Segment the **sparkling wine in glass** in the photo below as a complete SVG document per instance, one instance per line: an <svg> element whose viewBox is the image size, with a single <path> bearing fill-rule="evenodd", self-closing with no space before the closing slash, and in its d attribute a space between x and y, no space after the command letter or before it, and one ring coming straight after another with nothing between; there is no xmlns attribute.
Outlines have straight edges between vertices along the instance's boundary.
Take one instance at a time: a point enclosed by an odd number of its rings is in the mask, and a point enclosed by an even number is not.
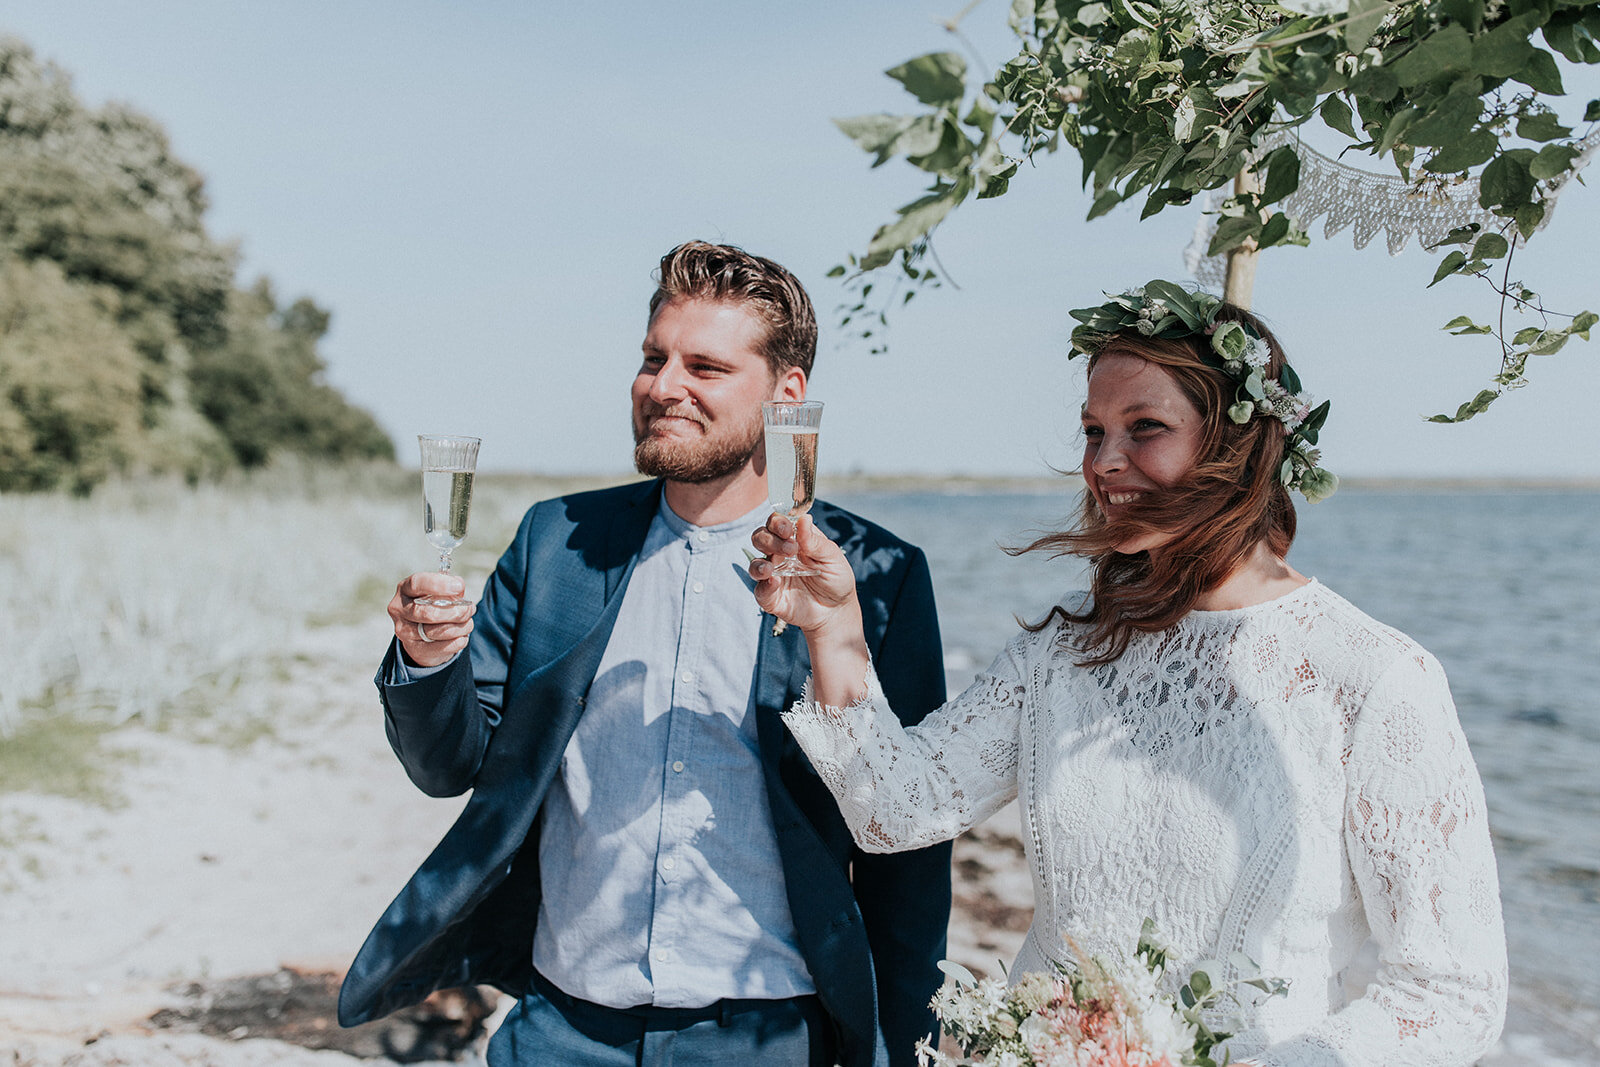
<svg viewBox="0 0 1600 1067"><path fill-rule="evenodd" d="M474 476L480 439L475 437L432 435L419 435L423 485L424 529L427 539L440 553L440 573L450 574L452 552L466 537ZM423 603L433 606L448 607L469 603L465 598L440 597L421 598Z"/></svg>
<svg viewBox="0 0 1600 1067"><path fill-rule="evenodd" d="M816 401L776 401L763 403L768 491L768 500L773 509L795 520L809 510L814 500L819 426L823 404ZM775 562L771 574L780 577L794 577L820 573L800 563L797 557L786 557Z"/></svg>

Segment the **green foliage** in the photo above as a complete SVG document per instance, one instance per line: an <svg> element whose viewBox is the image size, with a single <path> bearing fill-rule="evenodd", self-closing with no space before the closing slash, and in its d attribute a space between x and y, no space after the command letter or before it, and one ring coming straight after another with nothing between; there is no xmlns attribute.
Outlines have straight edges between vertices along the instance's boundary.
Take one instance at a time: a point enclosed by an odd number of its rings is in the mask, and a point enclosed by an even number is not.
<svg viewBox="0 0 1600 1067"><path fill-rule="evenodd" d="M1258 965L1244 953L1236 953L1232 958L1233 968L1241 976L1219 985L1213 980L1212 973L1222 969L1221 961L1202 961L1179 989L1178 999L1183 1017L1195 1028L1196 1036L1194 1066L1199 1067L1226 1067L1229 1060L1225 1050L1220 1062L1210 1055L1215 1046L1229 1039L1233 1034L1212 1029L1205 1016L1227 1003L1240 1001L1235 987L1249 986L1271 997L1287 995L1288 984L1284 979L1260 977ZM1135 955L1151 972L1164 972L1169 964L1169 953L1153 920L1148 917L1143 921Z"/></svg>
<svg viewBox="0 0 1600 1067"><path fill-rule="evenodd" d="M330 459L392 456L392 446L368 414L351 407L324 381L315 348L328 316L306 300L278 310L265 283L250 294L236 290L234 253L212 241L202 225L206 204L201 177L174 156L159 124L120 105L88 110L75 98L66 74L37 60L21 41L0 37L0 490L70 488L82 492L120 471L176 471L195 481L239 464L257 465L281 450Z"/></svg>
<svg viewBox="0 0 1600 1067"><path fill-rule="evenodd" d="M71 284L57 265L49 261L25 262L12 259L0 266L0 491L33 490L65 485L83 491L132 459L129 451L141 428L140 360L97 291Z"/></svg>
<svg viewBox="0 0 1600 1067"><path fill-rule="evenodd" d="M315 347L328 328L329 315L306 298L279 309L268 282L261 281L249 292L232 292L226 320L226 341L220 346L197 353L190 374L196 407L218 429L242 466L262 466L280 449L331 460L393 459L392 444L368 414L346 404L332 388L320 380L324 367Z"/></svg>
<svg viewBox="0 0 1600 1067"><path fill-rule="evenodd" d="M924 107L918 114L844 119L839 124L880 163L899 155L933 178L927 194L878 231L855 267L868 272L900 257L912 279L936 226L970 196L1002 196L1022 161L1066 146L1078 153L1094 219L1124 201L1142 201L1142 218L1254 174L1220 208L1212 255L1243 246L1304 245L1309 239L1293 219L1273 207L1299 186L1297 141L1261 155L1263 138L1316 120L1350 140L1343 155L1386 159L1419 192L1472 177L1479 181L1481 206L1505 224L1470 251L1451 251L1439 265L1432 283L1455 274L1482 274L1484 264L1507 255L1517 236L1525 240L1546 215L1555 189L1575 172L1579 135L1558 120L1543 98L1563 93L1556 54L1574 63L1600 63L1600 4L1570 0L1288 0L1012 0L1009 19L1020 49L980 85L967 86L964 61L949 52L920 57L892 70ZM1522 381L1517 342L1503 341L1501 387ZM1600 100L1586 109L1584 123L1600 122Z"/></svg>
<svg viewBox="0 0 1600 1067"><path fill-rule="evenodd" d="M1481 414L1506 390L1525 386L1529 358L1557 353L1574 336L1588 341L1589 333L1600 317L1588 311L1566 316L1545 309L1538 294L1522 282L1511 280L1510 266L1521 235L1515 225L1508 223L1503 232L1481 232L1477 223L1453 229L1440 245L1471 245L1471 251L1452 250L1441 261L1430 286L1452 275L1472 275L1490 286L1500 297L1500 314L1496 325L1475 323L1469 316L1457 316L1442 328L1455 336L1491 334L1501 346L1501 367L1492 380L1494 388L1480 390L1476 396L1458 406L1455 414L1435 414L1428 421L1439 423L1460 423ZM1540 325L1524 327L1507 336L1506 312L1518 315L1536 315ZM1567 320L1565 327L1551 323L1551 315ZM1493 277L1494 267L1500 267L1500 278Z"/></svg>
<svg viewBox="0 0 1600 1067"><path fill-rule="evenodd" d="M101 722L88 722L48 713L28 717L17 729L8 732L0 746L0 793L21 792L68 797L114 809L126 801L115 789L112 764L129 761L131 753L102 744L111 727ZM11 847L14 842L0 840L0 847Z"/></svg>

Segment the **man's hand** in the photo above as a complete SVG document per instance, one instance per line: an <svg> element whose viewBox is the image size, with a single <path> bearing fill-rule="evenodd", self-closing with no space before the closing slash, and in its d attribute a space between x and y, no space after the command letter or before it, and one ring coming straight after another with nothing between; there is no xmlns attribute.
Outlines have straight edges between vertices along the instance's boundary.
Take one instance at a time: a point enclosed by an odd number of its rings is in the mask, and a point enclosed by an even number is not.
<svg viewBox="0 0 1600 1067"><path fill-rule="evenodd" d="M394 632L409 663L423 667L434 667L444 664L466 647L473 628L472 618L477 606L471 603L448 607L435 607L422 602L420 598L463 596L466 586L460 577L436 572L421 572L409 576L400 582L387 610L394 624Z"/></svg>

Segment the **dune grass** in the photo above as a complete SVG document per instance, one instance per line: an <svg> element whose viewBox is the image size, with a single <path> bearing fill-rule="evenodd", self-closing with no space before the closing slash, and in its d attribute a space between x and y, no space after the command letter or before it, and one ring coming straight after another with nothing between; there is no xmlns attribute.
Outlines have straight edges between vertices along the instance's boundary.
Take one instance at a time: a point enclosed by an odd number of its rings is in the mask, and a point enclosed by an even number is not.
<svg viewBox="0 0 1600 1067"><path fill-rule="evenodd" d="M415 471L392 466L343 467L286 466L216 485L149 482L109 484L88 498L0 493L0 590L6 590L0 637L8 664L0 675L0 790L33 790L107 801L104 773L119 757L106 732L130 721L226 744L247 744L272 731L276 700L294 657L315 654L315 630L380 618L398 578L438 563L421 532L421 487ZM607 480L488 474L477 484L470 533L455 558L474 598L530 502Z"/></svg>
<svg viewBox="0 0 1600 1067"><path fill-rule="evenodd" d="M290 465L217 485L190 487L176 481L109 484L87 499L58 495L0 495L0 644L9 665L0 675L0 791L23 789L105 799L96 769L111 764L105 732L132 721L157 729L180 728L209 740L242 745L270 732L275 696L307 631L381 617L398 577L436 562L422 535L418 475L405 467L377 466L334 469ZM479 480L468 541L456 555L474 596L529 502L600 481L490 475Z"/></svg>
<svg viewBox="0 0 1600 1067"><path fill-rule="evenodd" d="M253 702L245 683L266 678L292 638L321 614L347 612L372 599L420 556L406 483L392 467L341 470L287 469L227 484L192 488L173 482L112 485L86 499L55 495L0 495L0 648L5 648L9 667L0 677L0 742L14 761L25 723L42 718L112 726L137 718L153 726L200 705L232 715L247 714Z"/></svg>

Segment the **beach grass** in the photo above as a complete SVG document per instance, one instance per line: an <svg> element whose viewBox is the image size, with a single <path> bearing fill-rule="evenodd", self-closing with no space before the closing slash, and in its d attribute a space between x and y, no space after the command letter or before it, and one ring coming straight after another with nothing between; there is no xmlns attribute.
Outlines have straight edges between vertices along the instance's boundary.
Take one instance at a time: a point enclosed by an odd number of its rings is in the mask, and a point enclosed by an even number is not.
<svg viewBox="0 0 1600 1067"><path fill-rule="evenodd" d="M108 486L86 499L55 495L0 496L0 582L6 610L0 614L0 643L11 662L0 684L0 735L9 751L39 722L115 725L135 719L156 728L184 715L247 715L261 703L278 661L292 652L293 638L321 619L370 609L379 592L422 558L420 530L403 479L389 467L341 470L291 469L226 484L192 488L177 482L142 482Z"/></svg>
<svg viewBox="0 0 1600 1067"><path fill-rule="evenodd" d="M192 487L175 480L131 481L104 486L90 496L0 494L0 648L8 649L8 669L0 678L0 791L48 792L113 803L117 746L105 744L107 732L128 723L240 749L272 735L281 714L273 699L296 662L314 651L317 631L381 617L398 578L438 563L422 535L418 473L389 464L333 468L291 463L217 484ZM628 478L487 475L479 479L468 540L456 554L457 569L476 591L532 501Z"/></svg>

